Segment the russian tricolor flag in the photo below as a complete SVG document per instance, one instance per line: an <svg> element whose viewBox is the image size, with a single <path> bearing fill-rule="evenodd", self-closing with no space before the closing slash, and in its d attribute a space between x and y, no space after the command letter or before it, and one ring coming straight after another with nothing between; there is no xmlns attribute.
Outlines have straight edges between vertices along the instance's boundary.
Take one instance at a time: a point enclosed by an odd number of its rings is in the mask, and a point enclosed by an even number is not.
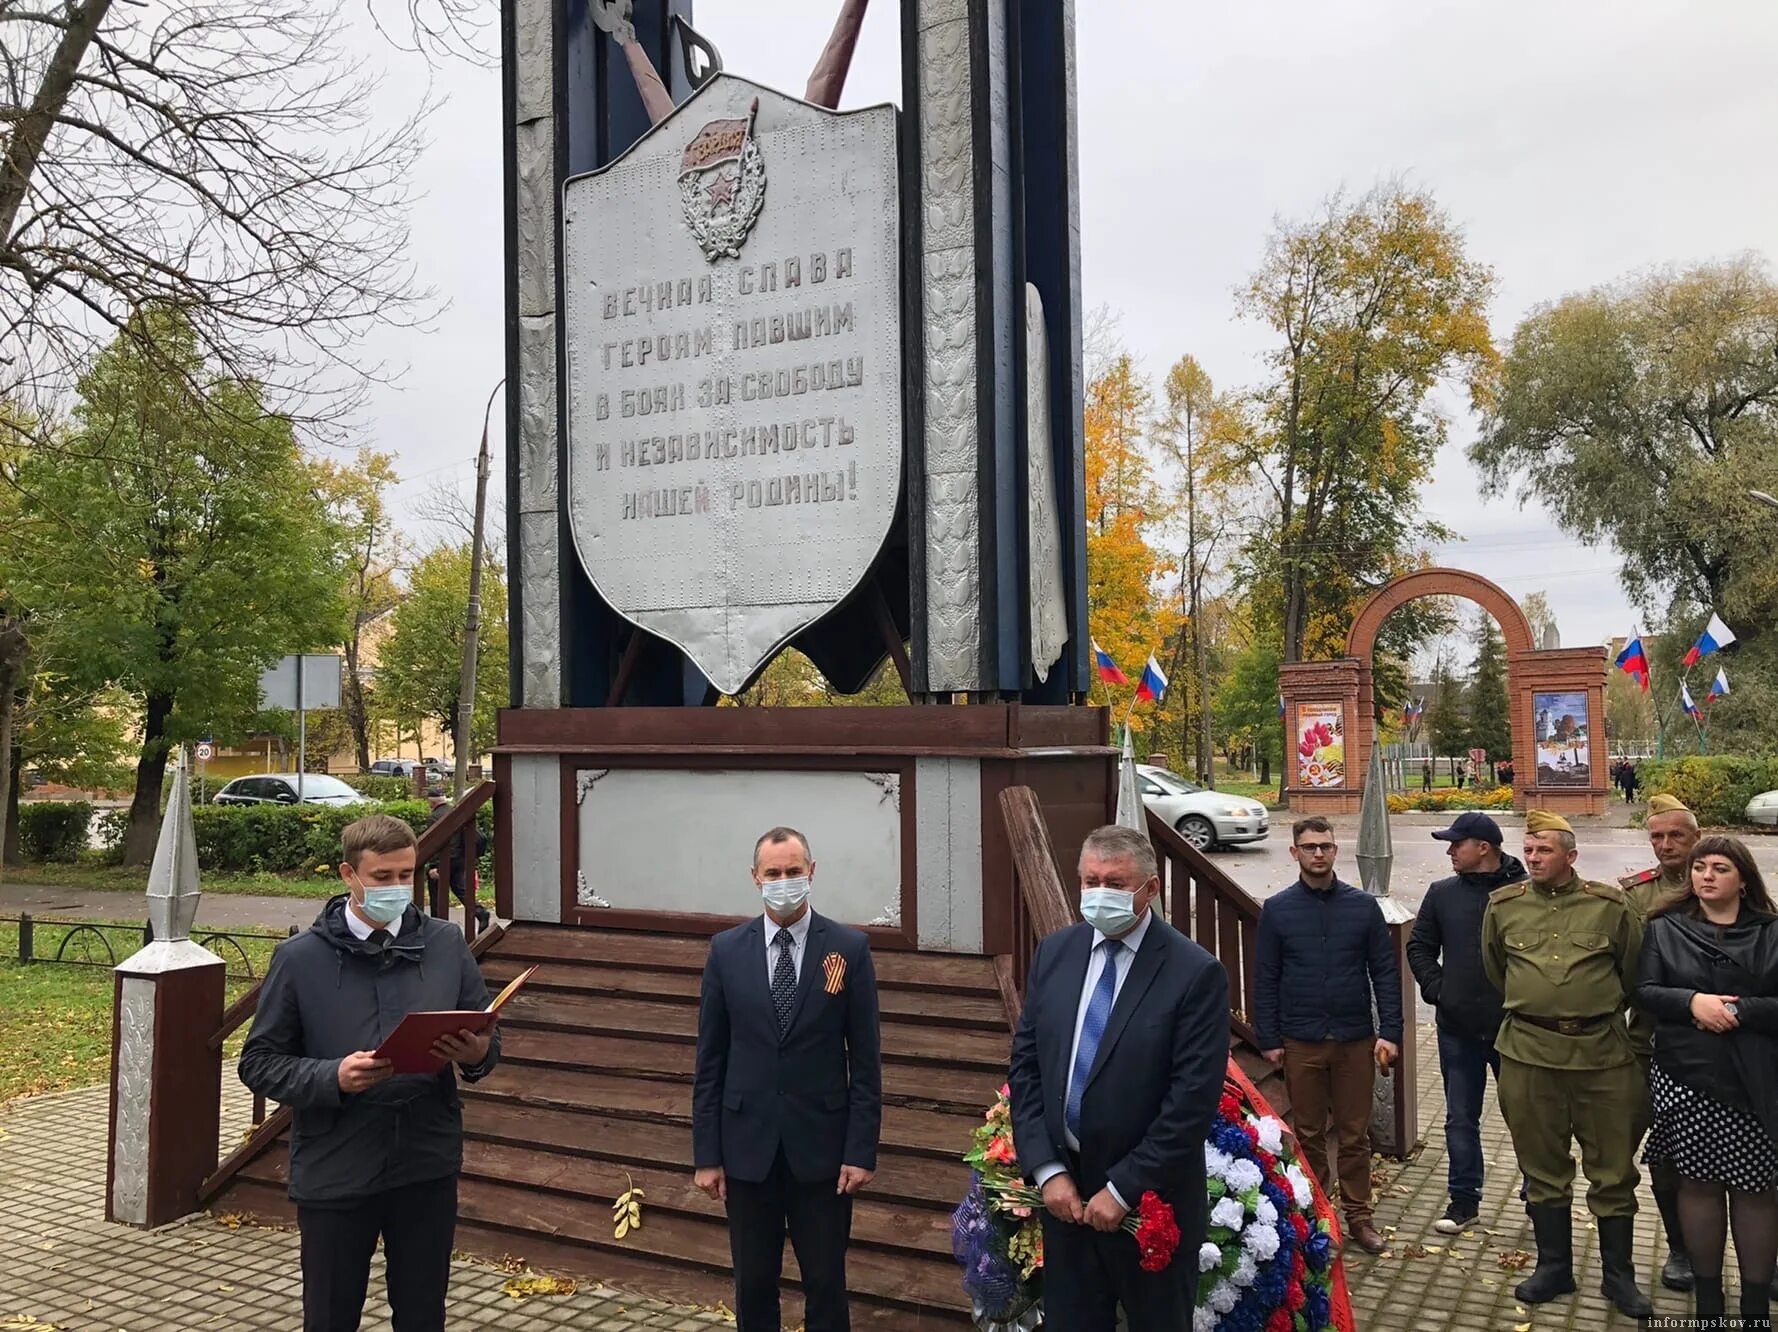
<svg viewBox="0 0 1778 1332"><path fill-rule="evenodd" d="M1092 640L1091 644L1095 656L1097 668L1101 678L1105 683L1123 685L1129 683L1126 677L1106 651L1097 644L1096 640Z"/></svg>
<svg viewBox="0 0 1778 1332"><path fill-rule="evenodd" d="M1730 646L1736 641L1735 635L1717 615L1713 613L1706 628L1695 644L1688 652L1683 661L1684 666L1689 668L1705 657Z"/></svg>
<svg viewBox="0 0 1778 1332"><path fill-rule="evenodd" d="M1152 700L1158 702L1164 695L1168 685L1168 680L1156 662L1155 658L1151 655L1139 680L1135 697L1135 701Z"/></svg>
<svg viewBox="0 0 1778 1332"><path fill-rule="evenodd" d="M1720 668L1709 688L1708 699L1713 699L1730 694L1730 690L1725 671Z"/></svg>
<svg viewBox="0 0 1778 1332"><path fill-rule="evenodd" d="M1616 659L1616 665L1637 680L1643 692L1648 692L1650 685L1650 676L1648 662L1639 634L1632 636Z"/></svg>
<svg viewBox="0 0 1778 1332"><path fill-rule="evenodd" d="M1680 699L1683 709L1687 715L1695 719L1701 720L1703 716L1702 710L1690 694L1688 686L1682 681Z"/></svg>

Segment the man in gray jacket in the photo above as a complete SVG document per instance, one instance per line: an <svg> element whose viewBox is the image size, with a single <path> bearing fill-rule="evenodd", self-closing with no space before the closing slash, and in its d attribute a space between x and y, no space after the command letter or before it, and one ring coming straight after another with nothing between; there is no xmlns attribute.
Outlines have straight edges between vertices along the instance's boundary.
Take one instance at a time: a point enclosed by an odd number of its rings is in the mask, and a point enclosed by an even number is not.
<svg viewBox="0 0 1778 1332"><path fill-rule="evenodd" d="M413 903L417 840L406 822L376 814L344 828L340 875L350 890L330 900L309 931L278 946L262 988L253 1028L242 1053L238 1074L250 1089L293 1109L288 1193L297 1206L304 1288L304 1332L354 1332L360 1325L372 1258L379 1236L385 1246L388 1296L395 1327L404 1332L443 1332L462 1155L461 1109L452 1064L471 1082L493 1070L499 1054L498 1033L461 1031L436 1043L431 1052L446 1063L437 1074L397 1075L373 1053L408 1012L484 1009L490 1000L478 966L457 926L422 914Z"/></svg>

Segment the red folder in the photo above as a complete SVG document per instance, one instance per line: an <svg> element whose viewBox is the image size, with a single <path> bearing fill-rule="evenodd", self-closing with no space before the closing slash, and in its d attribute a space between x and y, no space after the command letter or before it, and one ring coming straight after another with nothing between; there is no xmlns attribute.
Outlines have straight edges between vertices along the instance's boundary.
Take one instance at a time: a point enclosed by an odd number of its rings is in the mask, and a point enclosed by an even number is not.
<svg viewBox="0 0 1778 1332"><path fill-rule="evenodd" d="M391 1060L394 1074L436 1074L449 1062L432 1054L432 1047L439 1039L466 1030L479 1035L492 1026L505 1003L528 982L539 967L533 965L518 975L496 996L485 1010L450 1010L414 1012L407 1014L374 1053L375 1058Z"/></svg>

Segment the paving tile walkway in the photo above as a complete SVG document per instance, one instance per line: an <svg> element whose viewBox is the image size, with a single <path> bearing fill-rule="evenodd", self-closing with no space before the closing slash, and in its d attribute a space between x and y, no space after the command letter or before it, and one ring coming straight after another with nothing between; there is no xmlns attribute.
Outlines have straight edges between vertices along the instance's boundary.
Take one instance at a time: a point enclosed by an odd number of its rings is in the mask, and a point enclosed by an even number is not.
<svg viewBox="0 0 1778 1332"><path fill-rule="evenodd" d="M0 1117L0 1329L56 1327L71 1332L283 1332L300 1327L296 1234L197 1217L153 1232L132 1231L103 1220L107 1091L100 1087L17 1102ZM1596 1234L1577 1205L1576 1230L1579 1294L1535 1309L1516 1304L1511 1292L1522 1273L1502 1268L1533 1247L1529 1227L1517 1198L1510 1141L1491 1095L1482 1128L1488 1175L1479 1228L1453 1241L1431 1229L1446 1204L1443 1104L1431 1026L1419 1029L1421 1150L1406 1163L1380 1161L1377 1221L1393 1239L1391 1252L1377 1259L1352 1249L1346 1259L1361 1332L1477 1332L1523 1328L1602 1332L1635 1327L1600 1297ZM452 1329L572 1328L603 1332L724 1327L732 1321L719 1312L669 1307L600 1288L516 1302L502 1290L507 1273L464 1260L452 1270ZM1640 1278L1655 1300L1658 1327L1689 1316L1689 1297L1660 1289L1655 1275L1662 1255L1658 1218L1645 1195L1635 1243ZM371 1332L389 1330L378 1258L365 1327ZM245 1097L230 1091L226 1105L228 1141L245 1125Z"/></svg>
<svg viewBox="0 0 1778 1332"><path fill-rule="evenodd" d="M1584 1206L1585 1178L1577 1172L1575 1218L1576 1294L1541 1306L1523 1306L1513 1298L1512 1288L1527 1275L1535 1241L1517 1193L1518 1179L1509 1135L1490 1084L1481 1128L1486 1174L1479 1226L1455 1240L1432 1229L1448 1203L1443 1125L1444 1101L1438 1073L1435 1028L1425 1023L1418 1030L1420 1151L1408 1162L1375 1161L1375 1178L1385 1179L1378 1197L1376 1222L1392 1239L1391 1251L1377 1259L1348 1247L1346 1262L1358 1326L1365 1332L1481 1332L1485 1329L1570 1329L1581 1332L1637 1328L1639 1321L1621 1316L1601 1295L1596 1231ZM1657 1274L1667 1250L1644 1170L1634 1246L1639 1280L1655 1304L1655 1318L1645 1326L1679 1328L1691 1315L1691 1296L1662 1289ZM1735 1285L1732 1250L1725 1265L1731 1290ZM1516 1260L1528 1262L1522 1271L1504 1269Z"/></svg>
<svg viewBox="0 0 1778 1332"><path fill-rule="evenodd" d="M90 1332L291 1332L301 1328L298 1238L294 1231L228 1224L204 1215L145 1233L104 1221L105 1153L108 1089L97 1087L17 1102L0 1113L0 1329L27 1328ZM661 1305L608 1290L583 1288L568 1296L542 1296L516 1301L502 1290L509 1274L478 1262L460 1261L453 1265L449 1322L451 1329L582 1329L595 1332L721 1328L733 1323L720 1313ZM389 1331L380 1253L375 1261L364 1329L371 1332ZM246 1096L227 1093L224 1140L232 1142L246 1123Z"/></svg>

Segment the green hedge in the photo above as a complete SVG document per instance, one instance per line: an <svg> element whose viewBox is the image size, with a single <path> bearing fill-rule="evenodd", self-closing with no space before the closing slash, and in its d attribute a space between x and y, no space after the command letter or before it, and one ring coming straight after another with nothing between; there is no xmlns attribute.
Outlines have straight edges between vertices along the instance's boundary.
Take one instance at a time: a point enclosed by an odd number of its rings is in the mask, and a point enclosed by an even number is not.
<svg viewBox="0 0 1778 1332"><path fill-rule="evenodd" d="M71 802L44 801L40 802L19 802L19 832L21 853L27 860L39 862L73 861L87 846L94 813L92 804L82 801Z"/></svg>
<svg viewBox="0 0 1778 1332"><path fill-rule="evenodd" d="M310 805L194 806L193 819L200 866L206 870L285 873L330 873L339 861L341 832L346 825L371 813L385 813L403 819L421 835L430 818L430 806L418 799L343 807ZM120 854L127 811L106 811L100 822L102 843L113 856ZM477 825L492 838L493 808L491 801L478 811ZM491 883L491 855L482 859L483 882Z"/></svg>
<svg viewBox="0 0 1778 1332"><path fill-rule="evenodd" d="M337 774L338 779L372 800L388 802L410 801L415 798L412 780L392 776L365 774Z"/></svg>
<svg viewBox="0 0 1778 1332"><path fill-rule="evenodd" d="M1702 824L1709 826L1733 826L1745 823L1745 808L1752 796L1778 787L1778 758L1754 758L1709 755L1640 763L1639 771L1644 797L1659 793L1675 795L1694 811Z"/></svg>

